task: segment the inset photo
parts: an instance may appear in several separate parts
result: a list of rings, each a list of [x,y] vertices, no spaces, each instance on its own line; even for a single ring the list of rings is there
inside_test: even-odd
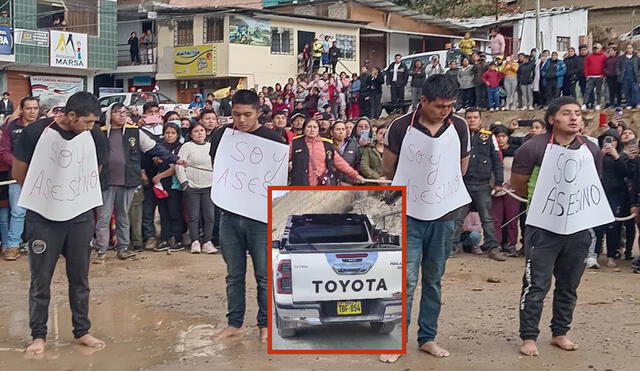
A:
[[[404,314],[404,263],[403,244],[404,187],[336,187],[331,190],[305,189],[287,189],[283,187],[270,187],[270,212],[269,223],[272,240],[271,250],[269,346],[269,353],[404,353]]]

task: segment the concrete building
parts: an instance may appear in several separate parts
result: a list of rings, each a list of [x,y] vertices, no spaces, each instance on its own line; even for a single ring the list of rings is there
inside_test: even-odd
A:
[[[15,104],[21,97],[32,94],[40,96],[43,103],[58,104],[65,101],[65,97],[78,90],[94,91],[94,79],[96,75],[116,69],[116,58],[113,52],[116,38],[116,20],[117,4],[116,0],[65,0],[64,2],[55,0],[13,0],[5,3],[3,10],[9,10],[9,20],[1,22],[0,31],[10,35],[11,46],[0,51],[0,91],[9,91]]]

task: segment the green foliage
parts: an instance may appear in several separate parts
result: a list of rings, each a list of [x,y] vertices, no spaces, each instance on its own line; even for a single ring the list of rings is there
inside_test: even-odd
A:
[[[391,0],[400,5],[406,6],[426,14],[442,17],[464,18],[477,17],[496,14],[496,4],[495,0]],[[507,9],[501,0],[498,4],[498,12],[502,13]]]

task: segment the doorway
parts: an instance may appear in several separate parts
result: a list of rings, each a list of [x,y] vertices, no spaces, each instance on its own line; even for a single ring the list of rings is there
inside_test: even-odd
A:
[[[298,32],[297,54],[303,53],[304,47],[307,43],[311,49],[312,46],[314,41],[315,36],[315,32],[299,31]]]

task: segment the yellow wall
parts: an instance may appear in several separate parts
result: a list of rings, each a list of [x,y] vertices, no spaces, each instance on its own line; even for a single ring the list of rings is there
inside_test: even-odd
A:
[[[225,16],[225,41],[221,43],[215,43],[216,51],[216,75],[208,78],[246,77],[249,88],[266,85],[273,86],[276,82],[285,83],[289,77],[295,77],[298,71],[297,66],[297,31],[315,32],[316,34],[327,33],[354,36],[356,44],[354,50],[356,59],[352,61],[343,60],[342,63],[352,72],[359,73],[359,30],[358,25],[353,25],[325,22],[283,19],[279,17],[271,20],[272,27],[292,28],[293,32],[292,53],[288,55],[276,54],[271,54],[270,47],[233,44],[228,43],[229,27],[229,19]],[[156,80],[171,80],[175,79],[173,63],[174,62],[173,31],[169,28],[169,22],[159,23],[158,42],[158,50],[159,60]],[[203,44],[203,27],[204,15],[194,16],[194,45]],[[342,66],[338,64],[338,72],[345,70]],[[203,78],[188,78],[193,80]]]

